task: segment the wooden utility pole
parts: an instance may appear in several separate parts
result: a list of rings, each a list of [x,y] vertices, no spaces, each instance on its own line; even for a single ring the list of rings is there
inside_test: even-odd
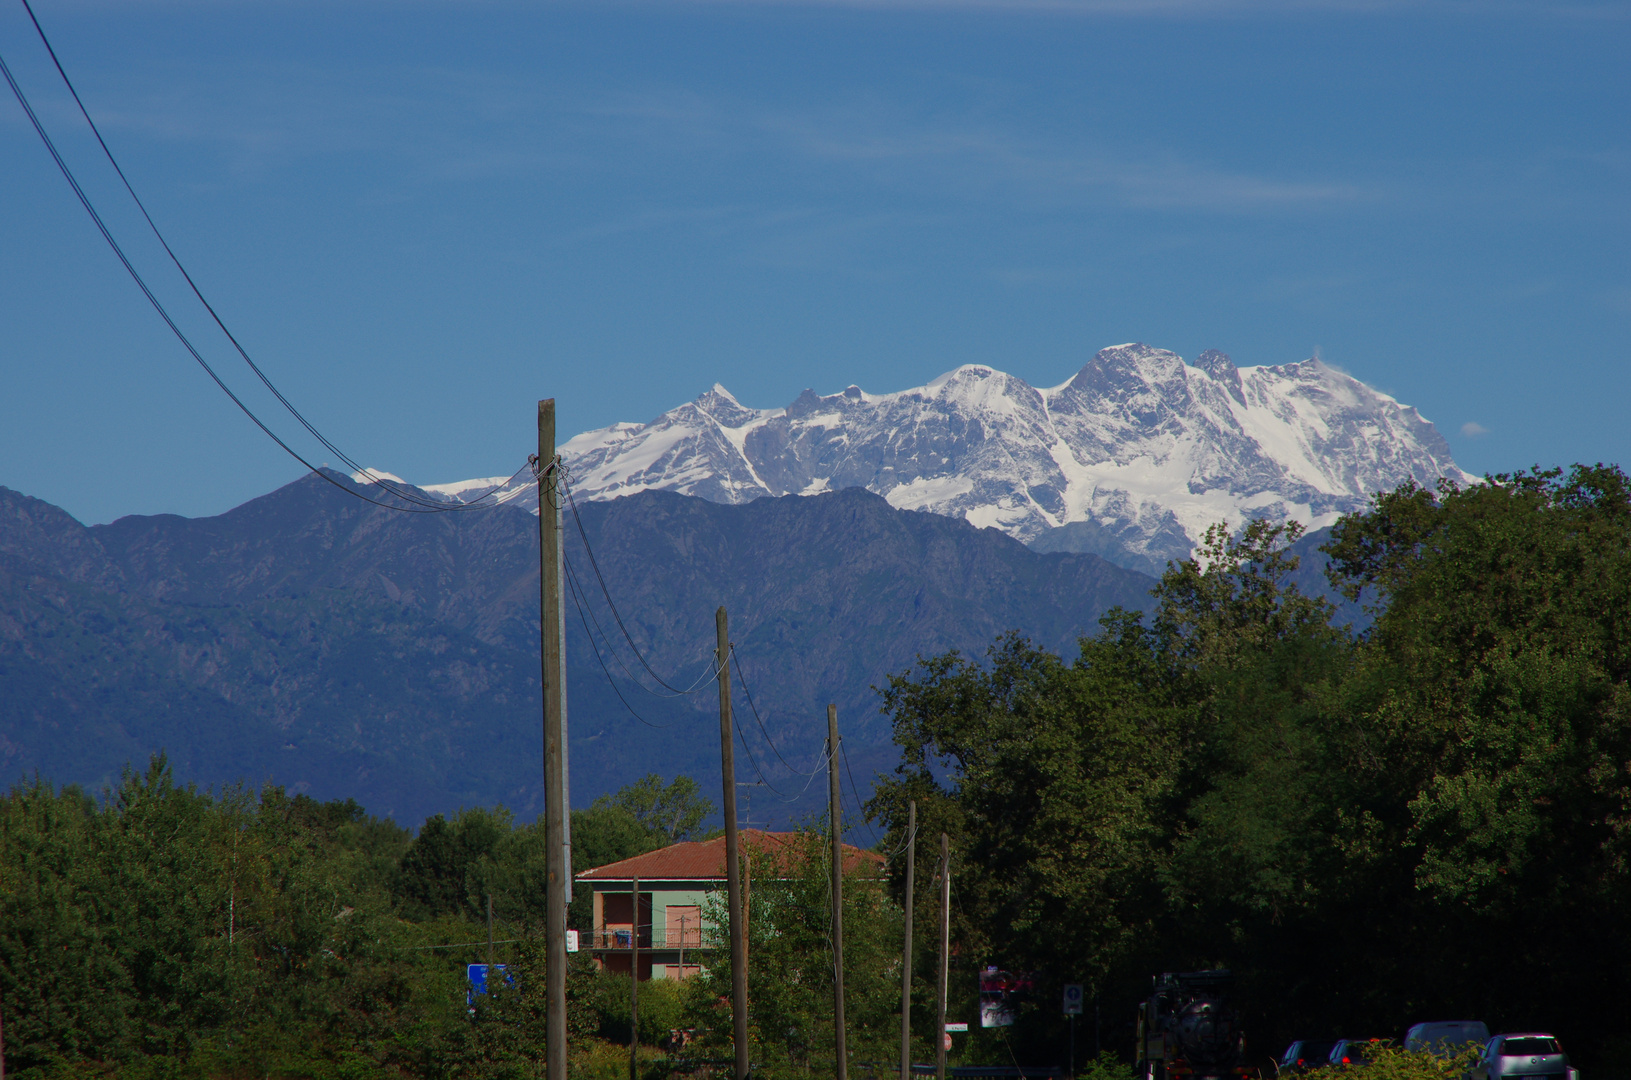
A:
[[[719,689],[724,821],[725,825],[728,916],[728,931],[731,953],[733,1031],[735,1053],[735,1080],[749,1080],[747,956],[747,930],[743,912],[734,766],[734,742],[730,685],[730,649],[727,610],[722,606],[716,611],[718,685]]]
[[[566,917],[572,885],[571,875],[567,773],[566,704],[564,641],[562,504],[564,497],[560,464],[555,447],[555,401],[549,398],[539,402],[537,467],[539,500],[541,627],[546,856],[546,1080],[567,1080],[566,953]]]
[[[913,929],[916,811],[915,799],[909,805],[908,835],[906,845],[906,870],[904,900],[904,936],[901,999],[901,1047],[900,1070],[901,1080],[911,1080],[910,1041],[910,1015],[913,962]]]
[[[640,911],[639,877],[631,879],[632,905],[631,928],[631,1028],[629,1071],[630,1080],[638,1080],[638,1046],[639,1042],[638,1027],[638,994],[640,943],[639,937]]]
[[[840,811],[840,783],[837,769],[839,749],[836,704],[828,704],[828,725],[829,809],[831,829],[831,891],[832,905],[831,924],[834,976],[836,1080],[847,1080],[847,1053],[845,1024],[842,910],[843,853]]]
[[[941,853],[940,882],[941,886],[939,967],[937,985],[936,1070],[937,1080],[946,1080],[946,1013],[948,988],[949,956],[950,863],[949,840],[946,834],[942,832],[940,841]]]
[[[493,921],[492,896],[489,892],[486,896],[487,951],[488,976],[491,977],[494,960]]]

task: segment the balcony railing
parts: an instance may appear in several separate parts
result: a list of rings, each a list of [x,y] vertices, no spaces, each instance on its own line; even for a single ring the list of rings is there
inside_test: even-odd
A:
[[[655,950],[700,949],[711,946],[705,945],[703,929],[697,926],[677,927],[642,927],[639,932],[639,948],[643,950]],[[629,950],[633,948],[633,930],[626,924],[620,927],[614,925],[606,928],[587,932],[588,948],[598,950]]]

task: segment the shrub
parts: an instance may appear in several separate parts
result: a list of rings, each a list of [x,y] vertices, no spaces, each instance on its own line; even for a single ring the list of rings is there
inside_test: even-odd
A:
[[[1387,1041],[1371,1044],[1369,1062],[1336,1067],[1333,1071],[1334,1080],[1461,1080],[1468,1075],[1479,1054],[1477,1047],[1455,1055],[1440,1055],[1427,1051],[1407,1051]]]

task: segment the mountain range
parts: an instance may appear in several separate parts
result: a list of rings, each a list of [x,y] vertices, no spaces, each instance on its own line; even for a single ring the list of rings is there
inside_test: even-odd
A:
[[[774,823],[815,807],[826,703],[839,705],[854,789],[896,760],[875,690],[923,657],[955,649],[976,655],[1009,630],[1067,655],[1109,607],[1144,608],[1154,577],[1217,520],[1295,519],[1317,530],[1401,482],[1468,481],[1435,428],[1414,410],[1315,359],[1277,367],[1239,367],[1214,350],[1189,363],[1173,353],[1134,343],[1102,350],[1065,383],[1041,390],[986,366],[963,366],[918,389],[801,396],[784,409],[748,409],[719,386],[645,424],[618,424],[572,438],[562,449],[575,497],[568,518],[568,692],[574,803],[580,805],[649,771],[719,782],[716,691],[709,677],[716,607],[729,609],[738,665],[739,779],[756,824]],[[524,817],[540,809],[537,492],[530,482],[509,482],[477,512],[470,500],[495,482],[476,480],[420,488],[459,513],[401,513],[354,498],[360,477],[310,476],[215,517],[135,516],[88,528],[51,504],[0,487],[0,774],[100,786],[164,749],[182,776],[208,783],[271,780],[322,797],[351,797],[409,824],[462,805],[504,802]],[[1318,530],[1300,544],[1304,590],[1321,590]]]
[[[1279,366],[1238,367],[1223,353],[1210,349],[1190,364],[1172,352],[1137,343],[1104,348],[1061,385],[1041,389],[987,366],[965,365],[923,386],[881,395],[853,386],[824,397],[807,390],[784,409],[748,409],[720,385],[645,424],[621,423],[575,436],[561,449],[579,499],[604,500],[650,490],[672,491],[734,506],[760,498],[865,487],[898,508],[926,510],[996,529],[1043,551],[1094,552],[1125,566],[1159,575],[1168,560],[1188,556],[1208,525],[1260,517],[1298,521],[1316,530],[1365,505],[1370,495],[1410,480],[1429,486],[1445,475],[1463,484],[1477,479],[1457,468],[1443,436],[1415,410],[1315,358]],[[467,499],[502,479],[427,486],[454,501]],[[535,510],[536,493],[519,480],[500,495]]]
[[[503,802],[526,818],[540,809],[537,517],[512,504],[481,513],[403,514],[368,504],[313,475],[215,517],[136,516],[89,528],[49,503],[0,487],[0,775],[12,782],[36,774],[96,789],[163,749],[183,777],[205,783],[273,781],[322,798],[349,797],[412,826],[429,814]],[[1036,552],[1000,532],[939,515],[903,511],[858,487],[810,498],[772,497],[734,505],[656,490],[585,504],[569,520],[567,553],[579,601],[568,609],[568,683],[574,804],[580,805],[649,771],[692,774],[718,790],[717,691],[708,676],[716,607],[726,605],[747,694],[737,685],[739,780],[772,784],[744,789],[755,822],[780,822],[819,803],[823,785],[802,774],[819,763],[827,702],[838,703],[851,767],[861,788],[894,759],[874,688],[924,656],[956,648],[977,654],[1008,629],[1067,652],[1110,606],[1143,607],[1152,579],[1087,554]],[[672,699],[646,676],[617,626],[608,595],[642,656],[672,684],[698,692]]]

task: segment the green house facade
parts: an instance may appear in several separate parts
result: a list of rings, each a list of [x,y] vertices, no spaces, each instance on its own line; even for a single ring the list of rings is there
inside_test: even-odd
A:
[[[579,947],[590,952],[603,970],[627,973],[637,964],[640,980],[685,978],[700,971],[701,953],[722,944],[724,932],[709,921],[709,895],[725,889],[725,840],[720,837],[711,840],[681,843],[581,873],[576,878],[593,889],[592,927]],[[746,829],[739,831],[751,903],[751,881],[756,874],[778,875],[785,856],[792,854],[798,834]],[[877,856],[845,844],[845,861],[852,866],[856,860],[879,860]]]

